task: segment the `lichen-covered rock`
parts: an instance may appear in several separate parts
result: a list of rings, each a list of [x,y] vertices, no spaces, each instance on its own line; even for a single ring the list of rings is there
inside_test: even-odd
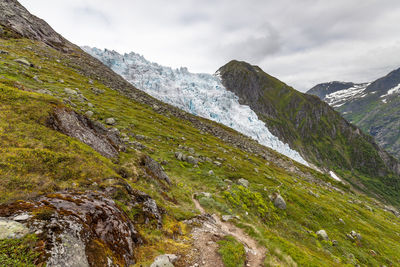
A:
[[[102,124],[93,121],[84,116],[66,108],[56,108],[53,113],[48,122],[51,127],[65,134],[75,138],[90,146],[105,157],[116,157],[121,150],[125,149],[117,133],[107,130]]]
[[[174,267],[173,263],[179,258],[176,255],[172,254],[165,254],[163,255],[157,256],[154,261],[150,266],[151,267]]]
[[[117,121],[113,118],[107,118],[105,121],[106,124],[110,125],[114,125],[116,122]]]
[[[329,238],[325,230],[320,230],[316,232],[316,233],[318,237],[318,238],[328,241],[329,239]]]
[[[280,209],[285,210],[287,206],[286,207],[286,203],[282,196],[279,194],[275,194],[273,198],[274,205],[275,207]]]
[[[20,238],[24,236],[29,233],[29,229],[22,224],[18,222],[4,218],[0,218],[0,241],[1,239],[14,238]]]
[[[166,182],[167,184],[171,184],[171,182],[168,176],[163,170],[162,166],[156,161],[149,156],[148,155],[144,155],[141,159],[141,163],[146,169],[147,173],[153,177]]]
[[[249,185],[249,181],[243,178],[241,178],[238,180],[238,184],[243,186],[247,188]]]
[[[18,58],[20,59],[15,59],[15,62],[19,63],[26,66],[33,67],[34,65],[24,58]]]
[[[40,197],[34,201],[26,202],[18,202],[6,205],[0,205],[0,216],[6,219],[0,220],[0,235],[6,235],[17,232],[23,234],[30,232],[38,232],[38,237],[44,244],[47,266],[107,266],[111,265],[128,266],[135,263],[134,248],[143,243],[142,239],[136,231],[132,221],[127,216],[114,202],[104,194],[92,192],[82,193],[60,192]],[[20,214],[21,212],[35,214],[30,216],[24,224],[10,220],[9,218],[15,217],[14,213]]]

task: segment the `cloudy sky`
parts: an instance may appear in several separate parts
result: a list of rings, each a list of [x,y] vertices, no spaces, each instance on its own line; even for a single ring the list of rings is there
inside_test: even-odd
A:
[[[300,91],[305,91],[317,83],[334,80],[361,82],[373,80],[400,66],[400,0],[394,0],[252,0],[83,0],[20,0],[32,13],[44,19],[56,30],[69,40],[77,44],[113,49],[119,52],[137,52],[154,62],[173,67],[187,66],[190,71],[214,73],[218,68],[232,59],[244,60],[261,67],[270,74],[293,86]]]

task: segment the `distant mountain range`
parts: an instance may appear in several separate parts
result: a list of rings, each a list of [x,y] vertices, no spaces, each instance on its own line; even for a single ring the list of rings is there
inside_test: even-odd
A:
[[[333,82],[318,84],[306,93],[315,95],[326,102],[342,114],[345,118],[359,127],[364,131],[374,137],[379,145],[396,157],[400,159],[400,69],[396,69],[385,76],[373,82],[367,83],[357,84],[349,82]]]

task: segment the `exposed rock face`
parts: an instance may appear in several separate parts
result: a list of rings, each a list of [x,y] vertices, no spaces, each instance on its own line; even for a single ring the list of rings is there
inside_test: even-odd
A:
[[[148,155],[144,155],[141,159],[141,163],[146,169],[147,173],[156,178],[167,183],[167,184],[171,184],[171,182],[168,176],[163,170],[162,166],[156,161],[149,156]]]
[[[114,201],[102,194],[93,192],[79,193],[62,192],[41,197],[34,201],[26,202],[17,202],[13,204],[0,206],[0,216],[5,217],[9,220],[17,213],[30,213],[34,215],[28,218],[24,225],[29,231],[38,233],[39,238],[44,242],[47,256],[47,266],[106,266],[110,263],[117,265],[128,266],[135,263],[134,248],[142,242],[131,220],[116,205]]]
[[[49,125],[53,128],[69,136],[73,137],[90,146],[101,154],[106,157],[117,157],[119,151],[124,149],[121,141],[117,133],[110,131],[101,124],[90,120],[86,117],[66,108],[56,108],[49,120]]]
[[[68,41],[59,34],[52,29],[44,20],[40,19],[35,16],[31,14],[20,4],[15,0],[2,0],[0,3],[0,24],[7,29],[13,31],[17,35],[34,40],[41,41],[54,48],[63,48],[64,50],[68,50],[68,48],[78,48]],[[0,31],[0,36],[2,35],[2,31]]]

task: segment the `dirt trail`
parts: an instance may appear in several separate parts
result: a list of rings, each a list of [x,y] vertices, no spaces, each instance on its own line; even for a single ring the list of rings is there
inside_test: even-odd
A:
[[[239,228],[232,223],[226,222],[221,221],[219,217],[215,214],[212,215],[217,225],[223,234],[233,236],[237,241],[241,242],[244,246],[246,251],[247,261],[247,266],[251,267],[255,267],[264,266],[263,264],[266,252],[265,248],[258,245],[256,241],[245,233],[243,229]],[[205,214],[205,211],[198,201],[194,198],[192,198],[194,203],[196,207],[201,213],[201,214]]]

